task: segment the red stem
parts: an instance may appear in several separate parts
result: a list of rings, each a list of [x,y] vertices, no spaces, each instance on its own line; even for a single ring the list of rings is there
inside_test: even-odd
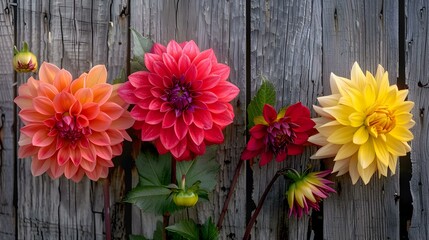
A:
[[[287,169],[282,169],[276,172],[276,173],[273,177],[270,182],[267,186],[262,195],[260,201],[259,199],[258,205],[253,214],[246,227],[245,233],[243,239],[244,240],[248,240],[250,237],[250,233],[252,229],[258,215],[261,210],[265,200],[268,194],[272,187],[272,186],[278,178],[279,176],[283,175],[286,170]]]
[[[103,184],[104,202],[104,217],[106,237],[105,239],[107,240],[111,240],[111,227],[110,208],[110,182],[108,178],[107,178],[103,180]]]
[[[239,175],[240,175],[241,169],[244,161],[240,159],[236,167],[234,175],[226,198],[217,224],[217,227],[219,231],[221,230],[223,221],[226,215],[228,209],[229,203],[235,190],[235,188],[237,184]]]

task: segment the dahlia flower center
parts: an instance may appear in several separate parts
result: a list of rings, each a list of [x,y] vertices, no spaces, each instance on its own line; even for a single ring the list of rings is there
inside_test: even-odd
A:
[[[294,142],[294,138],[296,138],[296,135],[292,129],[292,127],[293,123],[287,123],[289,122],[275,122],[269,126],[268,131],[267,141],[267,145],[274,154],[276,155],[281,152],[286,150],[288,144],[290,144]]]
[[[193,98],[191,89],[191,84],[186,82],[185,81],[184,77],[183,75],[180,79],[174,78],[173,81],[173,86],[170,88],[165,90],[165,93],[161,98],[166,101],[169,102],[176,112],[176,115],[179,115],[184,111],[191,108],[192,106],[192,102]]]
[[[370,133],[376,137],[379,134],[387,133],[391,131],[395,126],[395,122],[396,123],[394,114],[386,107],[388,106],[380,106],[373,112],[368,115],[365,121],[366,127],[367,125],[370,129]]]
[[[91,130],[87,127],[82,127],[77,123],[76,118],[77,117],[67,116],[62,116],[62,118],[58,119],[58,117],[54,127],[55,131],[56,130],[59,137],[75,145],[81,138],[90,133]]]

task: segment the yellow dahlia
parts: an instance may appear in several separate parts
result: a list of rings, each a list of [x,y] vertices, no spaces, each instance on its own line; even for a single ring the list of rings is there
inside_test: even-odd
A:
[[[413,140],[413,135],[409,130],[415,123],[410,112],[414,105],[412,101],[405,101],[409,90],[398,90],[396,85],[389,85],[388,74],[379,64],[375,77],[368,71],[364,74],[356,62],[351,69],[351,80],[331,74],[330,82],[332,94],[318,98],[320,106],[313,106],[315,111],[322,117],[313,119],[316,123],[315,127],[319,133],[309,138],[309,142],[322,146],[311,158],[318,159],[334,157],[334,165],[333,172],[338,172],[338,176],[349,172],[354,185],[360,177],[366,185],[374,174],[378,169],[379,176],[387,176],[388,168],[394,175],[398,157],[406,155],[411,149],[407,142]]]

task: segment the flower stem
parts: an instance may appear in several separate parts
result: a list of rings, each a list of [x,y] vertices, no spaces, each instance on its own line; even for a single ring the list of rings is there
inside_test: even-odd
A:
[[[220,215],[217,225],[218,230],[221,230],[224,218],[225,218],[228,208],[230,200],[231,200],[233,194],[238,181],[238,178],[240,174],[242,166],[244,161],[240,159],[236,167],[234,175],[226,198],[224,203],[223,208]]]
[[[103,180],[103,184],[104,202],[104,217],[106,238],[104,239],[108,240],[111,240],[111,228],[110,209],[110,182],[108,178],[107,178]]]
[[[163,215],[163,221],[162,234],[162,238],[163,240],[167,240],[167,234],[166,227],[168,227],[170,214],[169,212],[165,212]],[[171,183],[176,184],[177,184],[176,171],[177,167],[176,166],[177,162],[175,158],[171,157],[171,177],[170,179]]]
[[[259,201],[257,207],[254,212],[246,227],[245,233],[243,239],[243,240],[247,240],[250,239],[250,233],[252,229],[258,215],[261,210],[265,200],[267,196],[273,185],[278,178],[280,176],[284,174],[288,169],[289,168],[285,168],[278,170],[269,183],[263,193],[260,200]]]

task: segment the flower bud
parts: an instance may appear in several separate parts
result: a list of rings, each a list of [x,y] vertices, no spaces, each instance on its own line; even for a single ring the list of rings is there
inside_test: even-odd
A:
[[[13,66],[15,71],[22,73],[23,72],[36,72],[38,68],[38,64],[36,56],[31,52],[28,49],[28,45],[25,41],[24,44],[23,48],[19,52],[17,49],[15,45],[14,49]]]

